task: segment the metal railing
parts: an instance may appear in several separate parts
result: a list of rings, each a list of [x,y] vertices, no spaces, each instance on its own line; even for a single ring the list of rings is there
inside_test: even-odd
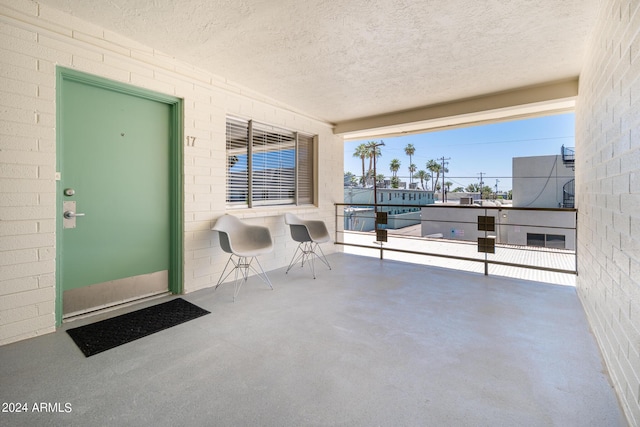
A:
[[[450,205],[404,205],[382,204],[360,205],[335,203],[335,244],[379,251],[380,260],[389,252],[417,256],[445,258],[466,263],[484,263],[484,275],[489,275],[489,266],[517,267],[559,273],[577,274],[577,210],[560,208],[520,208],[504,206]]]
[[[562,159],[564,164],[567,165],[573,165],[575,162],[575,149],[572,147],[566,147],[562,144],[561,151]]]

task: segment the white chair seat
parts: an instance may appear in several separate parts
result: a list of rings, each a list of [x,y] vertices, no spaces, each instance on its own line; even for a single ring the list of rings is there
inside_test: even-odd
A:
[[[307,220],[303,221],[302,225],[306,226],[309,236],[312,241],[316,243],[325,243],[331,241],[330,236],[326,226],[323,221],[315,220]]]
[[[231,215],[224,215],[217,220],[212,230],[218,232],[221,248],[231,255],[216,285],[216,290],[229,275],[235,271],[234,302],[238,294],[243,281],[248,280],[249,270],[254,271],[273,290],[271,282],[258,261],[257,256],[267,254],[273,250],[273,243],[269,229],[263,226],[250,225]],[[226,275],[224,274],[231,263],[233,267]],[[259,267],[259,271],[252,266],[253,261]]]
[[[243,224],[244,228],[240,230],[231,231],[232,234],[229,237],[229,242],[231,253],[239,256],[248,257],[253,257],[269,253],[273,250],[273,245],[268,228],[259,226],[247,225]]]

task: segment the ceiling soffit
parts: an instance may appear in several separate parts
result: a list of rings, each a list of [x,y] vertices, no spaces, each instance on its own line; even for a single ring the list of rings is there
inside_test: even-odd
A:
[[[433,130],[463,126],[471,124],[486,123],[573,111],[578,93],[578,78],[498,93],[410,110],[339,123],[334,128],[334,133],[343,135],[347,139],[359,139],[395,136]]]
[[[456,100],[467,100],[520,88],[575,78],[579,75],[587,42],[599,8],[600,0],[491,0],[479,2],[474,0],[320,0],[312,2],[293,0],[113,0],[102,2],[79,0],[37,0],[40,7],[51,7],[184,61],[236,85],[247,88],[305,115],[341,126],[367,118],[379,118],[405,111],[419,111],[427,106],[444,105]]]

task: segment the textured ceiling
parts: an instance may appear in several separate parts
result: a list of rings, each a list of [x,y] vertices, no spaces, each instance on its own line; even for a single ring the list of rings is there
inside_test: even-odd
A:
[[[284,103],[311,116],[334,123],[405,110],[574,77],[580,73],[587,38],[594,23],[598,0],[270,0],[107,0],[103,1],[71,0],[37,0],[45,4],[128,37]]]

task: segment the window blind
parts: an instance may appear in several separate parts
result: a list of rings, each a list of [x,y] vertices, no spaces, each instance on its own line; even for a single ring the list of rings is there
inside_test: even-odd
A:
[[[252,197],[253,205],[278,204],[291,204],[295,202],[295,168],[296,164],[295,151],[295,136],[293,132],[256,123],[253,123],[252,148]]]
[[[249,173],[248,152],[249,130],[247,121],[227,119],[226,126],[227,175],[226,180],[226,193],[227,203],[231,205],[247,205],[249,191],[248,184]]]
[[[294,132],[289,130],[255,122],[228,117],[226,128],[227,172],[226,190],[227,204],[233,206],[251,206],[286,204],[311,204],[314,200],[314,137]]]

